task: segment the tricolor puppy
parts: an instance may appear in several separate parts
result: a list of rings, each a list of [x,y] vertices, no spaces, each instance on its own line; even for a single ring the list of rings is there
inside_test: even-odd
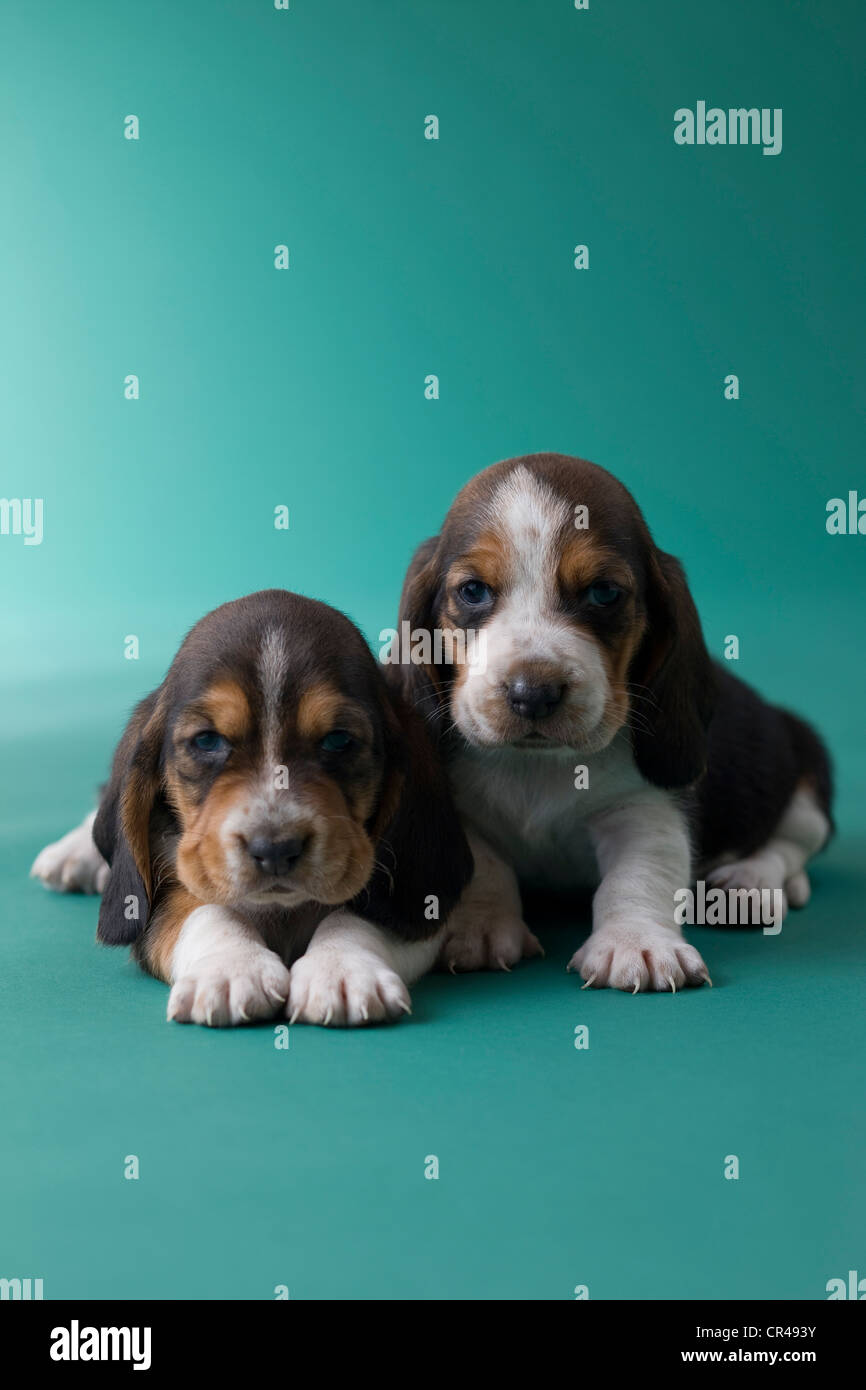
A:
[[[633,497],[613,476],[589,462],[552,453],[500,462],[482,472],[459,493],[438,536],[421,545],[406,576],[399,618],[413,630],[478,629],[485,639],[485,661],[392,668],[432,725],[439,721],[455,794],[473,849],[477,875],[449,923],[445,957],[456,969],[511,963],[540,949],[522,921],[518,881],[568,893],[594,887],[592,934],[570,962],[588,984],[630,990],[670,990],[709,979],[703,961],[675,924],[675,893],[689,889],[697,876],[726,889],[779,888],[793,907],[805,904],[810,891],[805,865],[830,835],[831,773],[819,737],[801,719],[769,704],[709,657],[681,565],[656,547]]]
[[[137,706],[116,753],[96,817],[39,856],[33,872],[53,887],[104,889],[97,934],[107,944],[130,944],[144,969],[172,985],[167,1017],[180,1021],[226,1026],[286,1012],[292,1020],[324,1024],[359,1024],[397,1017],[410,1010],[407,985],[431,967],[441,945],[442,925],[471,874],[471,857],[423,720],[388,688],[360,633],[345,617],[322,603],[274,589],[224,605],[202,619],[187,635],[162,685]]]

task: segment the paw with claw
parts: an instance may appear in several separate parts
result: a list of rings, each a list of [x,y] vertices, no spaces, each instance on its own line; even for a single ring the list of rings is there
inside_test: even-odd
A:
[[[698,986],[712,983],[701,955],[674,930],[657,924],[624,923],[604,925],[595,930],[570,961],[568,970],[578,972],[585,982],[583,988],[616,988],[633,993],[644,991],[676,992],[686,986]]]

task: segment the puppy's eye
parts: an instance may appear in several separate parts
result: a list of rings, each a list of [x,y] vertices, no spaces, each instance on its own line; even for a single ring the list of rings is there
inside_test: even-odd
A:
[[[229,746],[228,742],[223,736],[212,730],[200,732],[191,739],[191,745],[197,751],[204,753],[224,752]]]
[[[345,730],[336,729],[327,734],[321,741],[321,747],[324,751],[331,752],[341,752],[345,751],[352,745],[354,741],[351,735]]]
[[[621,597],[622,590],[618,585],[605,581],[597,581],[588,588],[585,595],[590,603],[597,606],[609,607]]]
[[[492,601],[493,595],[489,586],[481,581],[477,580],[470,580],[461,585],[458,590],[458,594],[462,601],[470,606],[481,606]]]

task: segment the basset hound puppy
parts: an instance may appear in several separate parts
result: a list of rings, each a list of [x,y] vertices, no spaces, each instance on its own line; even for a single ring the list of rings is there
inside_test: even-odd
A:
[[[454,970],[508,965],[541,949],[523,922],[519,883],[570,894],[594,888],[592,933],[569,963],[590,986],[663,991],[708,982],[707,967],[675,923],[675,896],[700,878],[725,890],[779,889],[787,905],[803,906],[810,894],[806,862],[825,845],[831,830],[831,769],[817,733],[795,715],[771,705],[709,656],[681,564],[657,548],[633,497],[614,476],[587,461],[555,454],[539,454],[496,463],[471,480],[457,496],[439,535],[421,544],[406,575],[399,617],[412,631],[446,632],[477,635],[485,659],[392,666],[392,675],[440,734],[457,803],[472,846],[477,872],[447,928],[444,959]]]
[[[161,686],[138,705],[120,742],[97,814],[37,858],[32,872],[51,887],[103,891],[97,936],[103,944],[130,944],[144,969],[170,985],[169,1019],[226,1026],[285,1013],[294,1022],[355,1025],[400,1017],[411,1010],[407,986],[433,965],[445,922],[471,874],[472,864],[442,769],[421,717],[387,683],[360,633],[347,618],[321,602],[273,589],[225,604],[203,618],[186,637]]]

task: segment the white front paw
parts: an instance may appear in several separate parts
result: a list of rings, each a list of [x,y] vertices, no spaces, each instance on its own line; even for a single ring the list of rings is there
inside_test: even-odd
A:
[[[291,1022],[319,1024],[326,1026],[354,1026],[397,1019],[411,1011],[409,994],[404,981],[373,952],[312,949],[293,964],[289,999],[286,1012]]]
[[[181,1023],[196,1023],[208,1026],[230,1026],[272,1017],[282,1011],[290,989],[290,973],[276,954],[263,947],[255,952],[226,953],[203,961],[174,982],[168,1001],[167,1018]]]
[[[92,827],[95,816],[90,814],[84,822],[59,840],[48,845],[39,853],[30,870],[30,876],[39,879],[47,888],[60,892],[101,893],[105,888],[110,872],[109,867],[95,846],[92,836]]]
[[[544,954],[541,944],[522,920],[514,915],[459,925],[448,932],[440,953],[439,966],[454,973],[483,970],[509,970],[521,960]],[[457,917],[463,916],[458,909]]]
[[[567,969],[579,972],[587,985],[596,988],[612,987],[635,993],[642,991],[675,991],[687,985],[696,986],[711,982],[701,955],[674,930],[652,923],[610,924],[595,930],[573,957]]]

